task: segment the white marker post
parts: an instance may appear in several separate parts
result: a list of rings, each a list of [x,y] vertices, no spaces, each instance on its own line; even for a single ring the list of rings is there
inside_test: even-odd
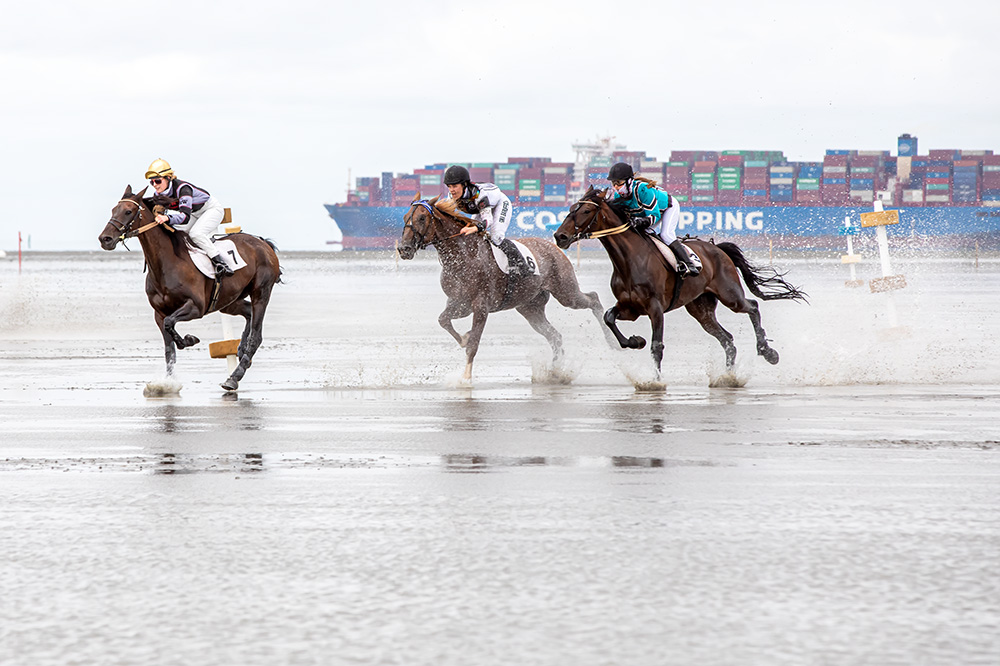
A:
[[[884,211],[881,200],[875,200],[873,213],[861,213],[861,227],[876,227],[876,236],[879,249],[882,273],[883,277],[872,279],[869,284],[872,293],[889,292],[907,287],[905,276],[901,274],[893,274],[889,254],[886,226],[900,223],[898,210]],[[887,293],[887,304],[889,327],[888,334],[907,334],[907,328],[898,326],[898,320],[894,303],[891,293]]]
[[[237,353],[240,339],[235,337],[234,321],[236,317],[219,312],[222,322],[223,340],[209,344],[210,358],[226,358],[230,375],[236,368],[238,363]],[[225,233],[232,234],[241,232],[241,226],[230,224],[224,227]],[[230,209],[226,208],[223,223],[231,223],[231,214]]]
[[[844,225],[840,230],[840,234],[847,236],[847,254],[841,256],[841,262],[850,266],[850,280],[844,282],[846,287],[859,287],[863,285],[865,281],[856,279],[856,269],[855,265],[861,260],[861,256],[854,253],[853,244],[853,235],[857,234],[860,229],[859,226],[851,224],[850,217],[845,217]]]

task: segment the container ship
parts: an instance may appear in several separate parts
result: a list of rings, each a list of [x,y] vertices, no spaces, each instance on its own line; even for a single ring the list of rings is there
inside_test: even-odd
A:
[[[674,150],[664,162],[641,151],[632,151],[608,138],[573,145],[577,158],[572,162],[555,162],[549,157],[509,157],[505,162],[429,164],[404,175],[384,171],[380,177],[358,177],[343,203],[324,205],[344,236],[341,242],[345,249],[391,248],[401,233],[402,219],[414,197],[448,196],[442,181],[444,170],[452,164],[467,166],[473,182],[493,182],[508,196],[516,209],[507,236],[551,237],[575,201],[591,186],[604,189],[609,166],[618,161],[630,163],[637,175],[656,181],[682,204],[678,235],[727,238],[750,247],[777,240],[786,247],[839,248],[837,237],[845,225],[857,224],[860,212],[871,211],[877,199],[887,209],[899,209],[902,223],[890,228],[890,233],[945,240],[950,248],[976,245],[1000,249],[1000,157],[991,150],[932,149],[920,156],[916,136],[899,135],[896,156],[882,150],[827,150],[821,161],[807,162],[788,161],[781,151],[726,150],[720,151]]]

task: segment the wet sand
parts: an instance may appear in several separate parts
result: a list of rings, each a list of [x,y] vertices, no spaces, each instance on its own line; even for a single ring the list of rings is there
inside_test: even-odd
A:
[[[179,396],[144,399],[142,386],[163,377],[161,342],[142,292],[141,257],[120,254],[36,256],[19,277],[11,262],[0,262],[0,563],[0,663],[305,663],[564,664],[761,663],[994,664],[1000,654],[1000,362],[994,357],[1000,265],[901,264],[911,286],[893,296],[906,336],[888,334],[884,296],[843,288],[846,269],[828,260],[791,258],[789,277],[812,294],[812,304],[766,303],[762,320],[783,360],[773,368],[754,356],[752,331],[745,316],[719,315],[740,348],[738,389],[708,388],[722,372],[722,350],[687,315],[672,315],[663,391],[636,391],[653,376],[646,352],[609,351],[590,313],[549,306],[550,317],[566,338],[567,361],[553,373],[544,341],[514,312],[491,316],[470,386],[459,382],[463,354],[435,322],[443,303],[432,255],[398,265],[387,255],[283,255],[287,283],[276,289],[261,350],[236,395],[222,395],[225,363],[207,358],[207,343],[221,337],[218,316],[183,326],[204,343],[178,353]],[[579,272],[584,286],[610,305],[604,257],[586,252]],[[625,330],[647,334],[641,322]]]

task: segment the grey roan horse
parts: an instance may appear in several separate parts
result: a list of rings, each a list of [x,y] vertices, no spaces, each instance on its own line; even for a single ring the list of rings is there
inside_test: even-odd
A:
[[[412,259],[417,251],[431,245],[436,247],[442,268],[440,283],[448,298],[446,307],[439,317],[439,323],[466,351],[465,380],[471,380],[472,366],[489,313],[510,309],[515,309],[526,318],[530,325],[547,339],[553,351],[553,362],[558,362],[562,354],[562,337],[546,317],[544,309],[551,293],[561,305],[575,309],[589,309],[597,320],[601,321],[603,309],[597,293],[582,293],[570,260],[551,242],[537,238],[518,239],[534,254],[539,274],[517,277],[512,283],[496,264],[488,241],[480,234],[462,235],[458,232],[472,220],[456,213],[454,202],[435,198],[429,201],[416,199],[404,216],[404,226],[398,248],[399,255],[404,259]],[[451,320],[472,316],[472,328],[462,336],[455,329]]]

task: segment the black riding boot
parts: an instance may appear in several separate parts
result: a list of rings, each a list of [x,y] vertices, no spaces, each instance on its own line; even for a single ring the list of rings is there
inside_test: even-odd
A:
[[[525,276],[531,274],[521,254],[509,239],[505,239],[500,243],[499,247],[504,253],[508,259],[509,269],[510,276]]]
[[[699,275],[700,269],[690,258],[689,251],[682,243],[679,239],[676,239],[668,245],[677,258],[678,264],[678,274],[683,277]]]
[[[223,259],[221,255],[217,255],[211,258],[211,261],[215,269],[217,279],[228,276],[232,276],[234,272]]]

